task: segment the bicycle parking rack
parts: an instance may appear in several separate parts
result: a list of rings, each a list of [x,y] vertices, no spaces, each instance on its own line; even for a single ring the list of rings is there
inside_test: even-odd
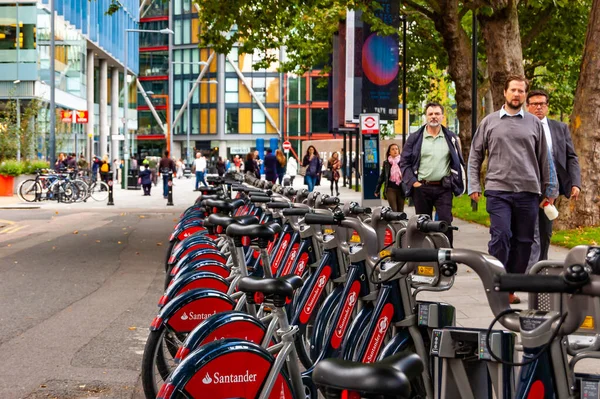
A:
[[[577,331],[567,337],[567,353],[573,357],[568,366],[574,372],[575,364],[584,359],[600,359],[600,298],[590,298],[586,301],[585,307],[587,316],[584,322]],[[600,375],[581,373],[575,373],[575,390],[579,391],[580,399],[600,399]],[[554,311],[560,311],[561,294],[542,293],[538,294],[529,293],[529,308],[547,312]],[[531,267],[528,274],[559,275],[564,269],[563,262],[543,261],[537,263]]]
[[[507,399],[514,397],[515,381],[514,368],[495,361],[491,356],[486,347],[486,329],[479,329],[455,327],[433,330],[432,338],[431,351],[435,392],[435,399],[451,399],[455,398],[470,399],[490,398]],[[511,361],[516,358],[515,353],[516,334],[511,332],[499,330],[493,330],[490,338],[492,351],[503,359]]]

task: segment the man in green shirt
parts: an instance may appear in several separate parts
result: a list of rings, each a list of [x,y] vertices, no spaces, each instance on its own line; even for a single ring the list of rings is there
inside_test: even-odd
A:
[[[453,194],[457,196],[464,192],[461,167],[464,163],[460,150],[459,140],[457,135],[441,124],[444,111],[442,106],[437,103],[428,103],[425,108],[426,124],[417,131],[409,136],[404,146],[400,163],[403,181],[407,187],[407,195],[412,195],[416,213],[431,215],[435,207],[439,219],[451,223],[453,219],[451,210]],[[446,233],[452,244],[452,230]]]

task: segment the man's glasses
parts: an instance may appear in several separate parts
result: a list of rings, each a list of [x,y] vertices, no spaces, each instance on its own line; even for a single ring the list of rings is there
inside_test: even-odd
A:
[[[529,103],[528,105],[534,107],[544,107],[548,104],[545,102],[531,102],[533,103]]]

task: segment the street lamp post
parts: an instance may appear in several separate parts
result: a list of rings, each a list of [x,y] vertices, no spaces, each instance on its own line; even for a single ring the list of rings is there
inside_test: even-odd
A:
[[[173,30],[167,29],[156,30],[138,29],[126,29],[124,45],[124,100],[123,104],[124,112],[123,122],[124,146],[124,159],[122,184],[122,188],[126,190],[127,184],[129,159],[130,155],[129,140],[129,134],[127,124],[128,111],[129,107],[128,98],[128,69],[127,65],[128,61],[128,37],[130,32],[147,33],[174,34]]]
[[[21,126],[20,103],[20,95],[17,94],[16,99],[16,106],[17,128],[17,153],[16,155],[17,161],[21,161]],[[21,79],[18,79],[13,82],[16,85],[21,83]]]

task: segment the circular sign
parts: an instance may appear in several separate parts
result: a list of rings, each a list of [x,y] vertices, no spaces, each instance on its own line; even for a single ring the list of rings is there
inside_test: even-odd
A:
[[[371,117],[366,117],[368,118],[365,118],[364,122],[363,122],[365,126],[366,127],[370,129],[376,126],[376,123],[375,118]]]
[[[172,181],[168,181],[168,185],[170,188],[173,184],[173,182]]]
[[[287,151],[289,151],[292,147],[291,142],[287,141],[284,141],[282,145],[283,149]]]
[[[113,185],[113,181],[112,180],[108,180],[108,185],[111,186]]]

